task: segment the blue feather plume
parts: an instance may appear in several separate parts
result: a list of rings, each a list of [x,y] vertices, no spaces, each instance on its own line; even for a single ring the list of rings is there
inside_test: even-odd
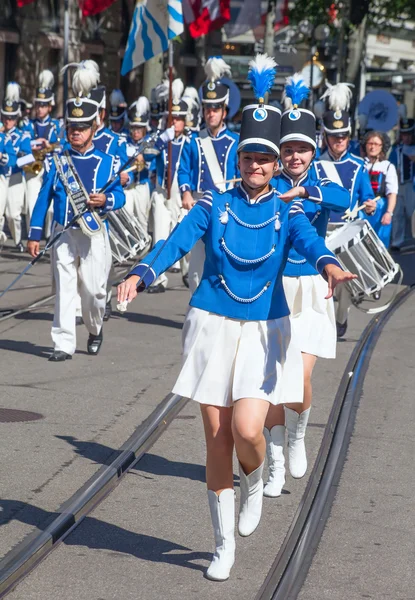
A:
[[[305,83],[302,77],[298,73],[286,79],[285,93],[285,97],[291,100],[292,105],[298,107],[304,99],[308,98],[310,90]]]
[[[249,70],[247,78],[251,82],[255,96],[260,102],[264,102],[265,94],[270,91],[274,82],[276,73],[276,67],[277,65],[274,59],[266,54],[258,54],[249,64]]]

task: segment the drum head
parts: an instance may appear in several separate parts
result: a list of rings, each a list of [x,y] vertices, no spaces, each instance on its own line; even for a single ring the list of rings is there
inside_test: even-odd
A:
[[[367,229],[366,222],[363,220],[357,220],[346,224],[333,232],[326,241],[326,245],[333,253],[342,248],[347,248],[353,246],[360,238],[363,231]]]

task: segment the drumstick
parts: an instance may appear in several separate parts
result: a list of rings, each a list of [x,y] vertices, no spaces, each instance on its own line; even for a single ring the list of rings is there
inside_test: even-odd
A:
[[[357,216],[358,212],[364,208],[365,208],[365,204],[360,204],[362,205],[358,206],[351,210],[349,209],[346,210],[344,215],[340,218],[343,220]],[[377,201],[381,199],[381,196],[376,196],[373,200],[377,202]]]
[[[225,181],[215,182],[214,185],[216,186],[225,184],[230,183],[234,183],[242,181],[242,178],[231,178],[233,179],[223,180]]]

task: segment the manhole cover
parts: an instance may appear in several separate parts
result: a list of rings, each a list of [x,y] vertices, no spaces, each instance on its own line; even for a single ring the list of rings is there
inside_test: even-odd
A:
[[[14,409],[0,408],[0,423],[21,422],[25,422],[38,420],[43,418],[43,415],[33,412],[21,410]]]

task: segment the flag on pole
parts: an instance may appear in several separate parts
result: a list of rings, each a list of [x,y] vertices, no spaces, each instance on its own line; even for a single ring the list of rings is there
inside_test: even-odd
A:
[[[184,32],[182,9],[182,0],[138,0],[134,12],[121,71],[122,76],[144,62],[168,49],[168,41]]]
[[[213,30],[221,28],[225,23],[229,21],[231,17],[230,12],[230,0],[183,0],[184,6],[185,19],[189,26],[189,30],[192,37],[195,38],[208,33]]]
[[[227,39],[231,39],[254,29],[258,26],[262,24],[268,9],[268,1],[254,0],[231,0],[230,6],[231,16],[231,21],[225,24],[224,28]]]

